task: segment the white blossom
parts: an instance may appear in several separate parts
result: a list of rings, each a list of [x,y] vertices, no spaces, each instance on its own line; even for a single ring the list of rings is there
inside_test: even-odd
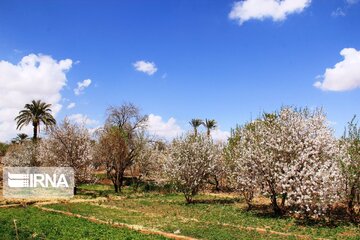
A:
[[[216,161],[219,156],[220,158],[220,153],[210,138],[202,134],[196,136],[189,134],[174,140],[170,147],[167,161],[165,163],[165,171],[181,192],[183,192],[187,201],[188,202],[192,202],[192,198],[203,188],[209,177],[214,171],[216,167]]]

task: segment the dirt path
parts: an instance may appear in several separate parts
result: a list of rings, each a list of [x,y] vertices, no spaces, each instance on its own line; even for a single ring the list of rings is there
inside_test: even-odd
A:
[[[32,205],[40,205],[38,206],[55,204],[63,203],[61,204],[74,203],[92,203],[96,202],[97,203],[104,202],[108,200],[107,198],[99,197],[101,198],[89,199],[71,199],[67,200],[61,199],[53,200],[33,201],[20,201],[17,203],[6,204],[0,205],[0,209],[3,208],[8,208],[25,206]]]

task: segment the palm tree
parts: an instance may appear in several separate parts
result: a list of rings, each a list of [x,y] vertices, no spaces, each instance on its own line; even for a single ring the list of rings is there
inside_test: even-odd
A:
[[[20,129],[25,126],[31,123],[32,123],[33,127],[33,139],[35,140],[37,139],[37,135],[40,128],[39,127],[41,122],[45,124],[47,126],[54,125],[56,124],[56,120],[54,118],[51,113],[52,110],[50,109],[51,105],[41,101],[42,100],[36,100],[38,101],[33,100],[30,104],[25,104],[24,109],[19,112],[19,114],[15,119],[17,122],[17,129]]]
[[[217,124],[215,120],[213,119],[205,119],[205,123],[204,121],[203,124],[206,128],[207,130],[207,136],[210,137],[210,131],[216,128],[217,126]]]
[[[20,133],[16,135],[18,136],[12,140],[16,143],[20,143],[21,144],[26,141],[26,140],[28,137],[28,135],[24,133]]]
[[[192,119],[189,123],[194,129],[194,134],[196,138],[197,135],[197,128],[203,124],[203,123],[202,119]]]

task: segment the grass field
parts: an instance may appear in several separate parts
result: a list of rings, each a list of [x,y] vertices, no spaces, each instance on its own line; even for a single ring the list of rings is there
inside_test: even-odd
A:
[[[196,204],[185,204],[182,194],[132,193],[129,189],[124,193],[117,195],[112,194],[112,186],[94,185],[84,185],[80,191],[83,198],[94,199],[100,196],[107,196],[107,200],[98,202],[60,203],[42,206],[48,209],[59,210],[63,212],[78,214],[85,217],[90,217],[107,222],[110,224],[117,223],[140,226],[151,229],[168,233],[175,233],[179,235],[202,239],[294,239],[305,238],[312,239],[316,238],[337,239],[360,239],[360,227],[351,224],[340,222],[329,225],[318,223],[307,224],[301,223],[290,217],[275,217],[260,203],[251,211],[245,211],[246,207],[242,200],[236,196],[207,194],[198,196]],[[152,235],[145,235],[126,228],[116,228],[106,224],[99,224],[59,213],[44,212],[34,206],[24,208],[0,209],[0,231],[6,239],[14,239],[15,234],[13,219],[17,220],[20,235],[25,239],[35,236],[42,240],[46,235],[46,239],[111,239],[165,239],[164,237]]]
[[[26,208],[18,208],[0,209],[0,239],[7,239],[11,240],[16,239],[16,232],[18,232],[18,239],[155,239],[165,239],[164,237],[153,235],[147,235],[139,233],[133,230],[129,230],[125,228],[116,228],[102,224],[96,224],[83,219],[80,219],[53,213],[47,213],[33,207],[28,207]],[[14,219],[16,219],[17,231],[15,229]]]

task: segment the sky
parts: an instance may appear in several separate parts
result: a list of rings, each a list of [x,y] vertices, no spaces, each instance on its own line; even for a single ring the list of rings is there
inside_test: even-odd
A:
[[[224,141],[229,135],[230,129],[256,118],[263,112],[277,111],[283,106],[323,108],[337,136],[341,135],[347,122],[351,120],[354,114],[360,115],[360,0],[247,0],[243,1],[225,0],[176,0],[170,1],[158,0],[86,1],[54,0],[34,1],[0,0],[0,141],[8,141],[17,135],[14,119],[24,105],[34,99],[41,99],[51,104],[58,122],[67,117],[76,122],[84,123],[91,131],[102,125],[106,117],[106,108],[131,102],[140,107],[143,113],[149,115],[149,132],[167,140],[190,130],[189,122],[192,118],[215,119],[219,126],[213,133],[214,138]],[[31,134],[31,126],[20,131]]]

